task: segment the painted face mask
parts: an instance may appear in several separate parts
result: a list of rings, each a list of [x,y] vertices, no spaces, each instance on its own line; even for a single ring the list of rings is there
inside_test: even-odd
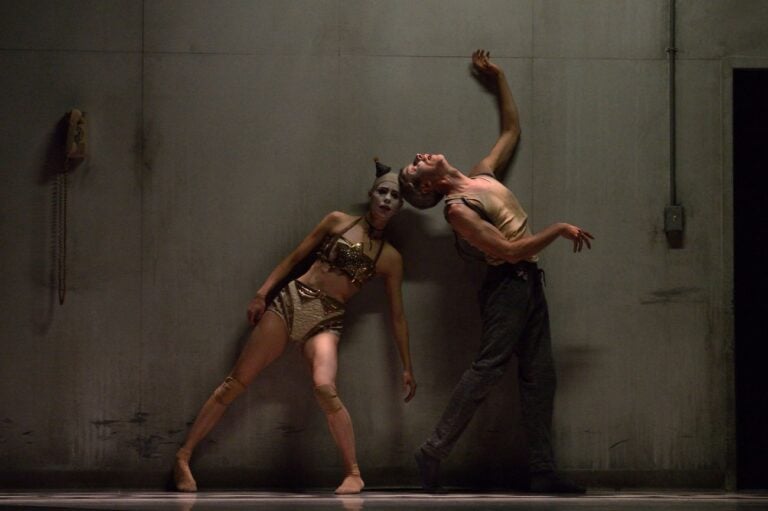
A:
[[[400,189],[397,171],[393,172],[391,168],[376,160],[376,178],[369,192],[370,200],[370,208],[371,212],[381,215],[389,219],[400,210],[403,204],[403,200],[400,194]]]

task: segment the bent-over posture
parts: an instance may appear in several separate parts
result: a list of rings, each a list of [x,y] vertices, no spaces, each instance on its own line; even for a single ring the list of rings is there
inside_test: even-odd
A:
[[[430,208],[444,198],[444,216],[457,235],[483,253],[489,266],[480,294],[482,333],[480,350],[470,367],[463,374],[442,416],[431,434],[415,454],[423,486],[427,489],[439,488],[439,462],[448,455],[492,386],[502,377],[513,355],[518,357],[523,425],[527,433],[530,450],[531,491],[540,492],[581,492],[585,490],[556,475],[551,437],[555,376],[550,339],[549,320],[541,273],[537,265],[537,254],[560,236],[572,241],[574,253],[590,247],[591,235],[580,228],[566,223],[556,223],[535,234],[531,231],[526,214],[515,196],[495,175],[507,165],[517,143],[520,131],[518,112],[504,74],[501,69],[491,62],[487,52],[478,49],[472,56],[473,68],[480,78],[487,79],[497,95],[501,122],[501,132],[489,154],[480,160],[467,175],[450,165],[442,154],[418,154],[400,173],[401,190],[405,200],[420,208]]]

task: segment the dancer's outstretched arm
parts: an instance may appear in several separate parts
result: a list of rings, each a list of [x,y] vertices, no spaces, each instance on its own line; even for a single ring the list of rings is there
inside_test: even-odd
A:
[[[484,50],[476,50],[472,56],[472,62],[475,72],[482,78],[492,80],[491,86],[497,95],[500,119],[500,135],[488,155],[486,156],[471,169],[470,176],[482,173],[495,173],[504,168],[512,155],[519,139],[520,131],[519,113],[504,73],[498,66],[490,61],[490,53]]]
[[[591,242],[594,238],[590,233],[574,225],[563,223],[555,223],[532,235],[513,241],[507,240],[496,227],[484,220],[474,211],[467,207],[448,207],[446,214],[446,218],[458,235],[474,247],[491,256],[512,263],[516,263],[537,254],[559,237],[563,237],[573,242],[573,252],[580,252],[584,247],[591,249]]]

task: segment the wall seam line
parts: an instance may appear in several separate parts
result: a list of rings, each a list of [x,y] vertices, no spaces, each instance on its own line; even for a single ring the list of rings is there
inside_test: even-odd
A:
[[[530,102],[530,108],[531,114],[529,118],[531,121],[530,132],[531,130],[531,141],[535,140],[535,121],[536,117],[535,106],[535,69],[536,49],[535,26],[535,7],[531,3],[531,54],[529,71],[530,75],[530,89],[531,93]],[[531,182],[530,186],[531,191],[530,196],[531,203],[528,211],[531,217],[531,225],[535,225],[536,221],[535,196],[535,181],[536,171],[535,173],[536,159],[535,144],[532,142],[530,147],[531,155],[530,176]]]
[[[144,246],[145,238],[144,212],[145,208],[144,186],[145,172],[145,118],[144,114],[145,108],[145,13],[146,1],[142,0],[141,9],[141,32],[140,55],[140,82],[139,93],[140,97],[139,112],[139,156],[140,160],[139,173],[139,250],[140,267],[139,282],[139,344],[140,348],[139,357],[140,374],[144,370],[145,348],[144,309],[145,254]],[[144,379],[139,378],[139,389],[138,412],[143,411]]]

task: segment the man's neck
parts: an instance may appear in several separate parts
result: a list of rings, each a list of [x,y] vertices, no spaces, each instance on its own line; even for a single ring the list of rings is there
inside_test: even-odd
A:
[[[460,171],[453,167],[446,170],[445,174],[440,178],[436,184],[436,190],[446,195],[463,192],[467,188],[468,188],[472,180]]]

